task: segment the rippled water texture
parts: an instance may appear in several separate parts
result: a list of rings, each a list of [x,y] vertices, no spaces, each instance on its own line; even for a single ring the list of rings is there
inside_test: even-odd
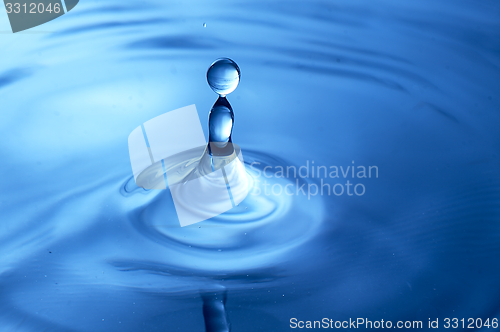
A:
[[[193,2],[192,1],[81,1],[71,12],[51,22],[25,32],[12,34],[4,11],[0,15],[1,186],[0,197],[0,331],[205,331],[205,320],[217,327],[231,323],[232,331],[288,331],[290,317],[309,320],[326,317],[338,320],[361,317],[377,320],[423,320],[450,317],[500,317],[500,181],[499,168],[500,4],[495,1],[285,1]],[[206,70],[219,56],[234,59],[241,70],[240,86],[227,97],[234,111],[233,142],[241,146],[253,192],[263,188],[263,180],[280,185],[345,184],[345,178],[264,178],[262,172],[267,165],[269,175],[286,166],[378,166],[378,177],[348,180],[365,185],[365,195],[249,195],[237,208],[210,220],[179,229],[170,191],[143,190],[134,185],[127,147],[128,134],[142,123],[168,111],[195,103],[208,138],[207,116],[217,97],[206,82]]]

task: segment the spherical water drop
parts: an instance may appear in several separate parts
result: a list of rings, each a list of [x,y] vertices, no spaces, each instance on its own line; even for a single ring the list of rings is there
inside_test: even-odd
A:
[[[240,77],[240,70],[236,63],[232,60],[228,58],[220,58],[215,61],[210,67],[207,72],[207,80],[212,90],[221,96],[224,96],[234,91],[239,83]]]
[[[233,125],[233,116],[231,111],[226,107],[222,106],[218,106],[213,108],[210,114],[209,120],[209,124],[210,142],[214,143],[217,147],[224,147],[229,140],[231,136]]]

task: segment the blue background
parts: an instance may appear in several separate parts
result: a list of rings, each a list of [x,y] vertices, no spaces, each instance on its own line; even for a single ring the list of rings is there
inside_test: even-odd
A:
[[[496,1],[127,1],[82,1],[68,14],[35,28],[12,35],[5,11],[0,12],[0,189],[0,331],[204,331],[201,294],[227,293],[226,311],[234,331],[288,331],[292,316],[301,320],[365,318],[376,320],[420,320],[452,318],[500,318],[500,183],[499,168],[500,4]],[[180,230],[169,191],[145,191],[134,186],[127,147],[127,136],[138,125],[160,114],[195,103],[207,136],[206,118],[216,97],[207,84],[205,74],[214,59],[225,56],[237,61],[242,73],[240,85],[228,98],[236,115],[232,141],[241,146],[246,161],[274,167],[312,163],[328,166],[377,165],[379,178],[356,180],[367,187],[364,196],[250,196],[239,208],[213,220]],[[345,183],[345,179],[327,179],[328,184]],[[322,179],[301,179],[316,184]],[[291,180],[271,178],[271,183]]]

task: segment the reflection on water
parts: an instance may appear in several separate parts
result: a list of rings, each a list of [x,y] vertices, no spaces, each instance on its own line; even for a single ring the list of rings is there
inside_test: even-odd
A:
[[[288,330],[290,317],[305,319],[364,317],[375,320],[423,320],[450,317],[498,317],[500,237],[499,114],[498,84],[500,77],[498,4],[493,2],[443,1],[362,3],[354,2],[227,2],[190,4],[155,1],[136,3],[85,1],[65,16],[37,28],[53,33],[2,34],[0,71],[2,180],[0,245],[2,256],[0,325],[7,331],[140,331],[169,330],[202,331],[208,323],[215,332],[231,324],[232,331]],[[206,87],[206,65],[220,56],[234,59],[243,71],[242,81],[229,98],[237,117],[231,139],[241,146],[253,193],[267,183],[297,186],[296,179],[275,176],[276,166],[333,165],[378,165],[379,177],[362,180],[367,192],[361,196],[250,195],[234,209],[200,224],[179,228],[170,191],[145,190],[134,185],[127,148],[127,136],[138,125],[168,111],[195,103],[201,119],[207,119],[215,95]],[[322,184],[318,178],[300,178],[298,184]],[[343,177],[322,179],[331,185],[346,182]],[[208,123],[203,128],[208,138]]]

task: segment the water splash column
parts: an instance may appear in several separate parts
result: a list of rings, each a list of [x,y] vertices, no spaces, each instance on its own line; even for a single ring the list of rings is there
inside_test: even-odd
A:
[[[207,72],[207,80],[209,85],[219,96],[217,100],[210,111],[208,124],[209,128],[209,141],[197,168],[197,172],[202,176],[209,176],[212,172],[221,171],[225,180],[227,189],[231,198],[232,206],[236,206],[248,195],[248,181],[244,167],[243,157],[241,151],[237,145],[233,144],[232,137],[234,121],[234,115],[233,110],[226,97],[230,93],[234,91],[238,85],[240,80],[240,70],[237,64],[232,60],[228,58],[219,58],[212,63]]]
[[[234,151],[231,138],[234,122],[234,114],[231,105],[226,99],[226,95],[234,91],[238,85],[240,78],[240,70],[236,63],[232,60],[227,58],[220,58],[213,62],[207,72],[207,81],[212,90],[217,93],[219,97],[213,106],[209,114],[209,141],[208,148],[211,156],[230,156]]]
[[[219,96],[212,108],[209,114],[209,140],[205,155],[210,157],[211,170],[222,169],[229,190],[231,190],[227,179],[227,175],[224,166],[229,166],[232,161],[237,159],[236,153],[232,141],[232,133],[234,122],[234,114],[231,105],[226,99],[226,95],[234,91],[238,85],[240,78],[240,70],[236,63],[232,60],[227,58],[220,58],[213,62],[207,72],[207,80],[209,85]],[[206,332],[229,332],[231,329],[225,306],[227,295],[225,290],[221,293],[206,293],[202,294],[203,304],[203,313],[205,321]],[[235,177],[240,179],[237,183],[242,184],[246,187],[247,184],[243,177]],[[234,206],[234,199],[231,193],[232,200]],[[202,161],[199,165],[204,165]]]

